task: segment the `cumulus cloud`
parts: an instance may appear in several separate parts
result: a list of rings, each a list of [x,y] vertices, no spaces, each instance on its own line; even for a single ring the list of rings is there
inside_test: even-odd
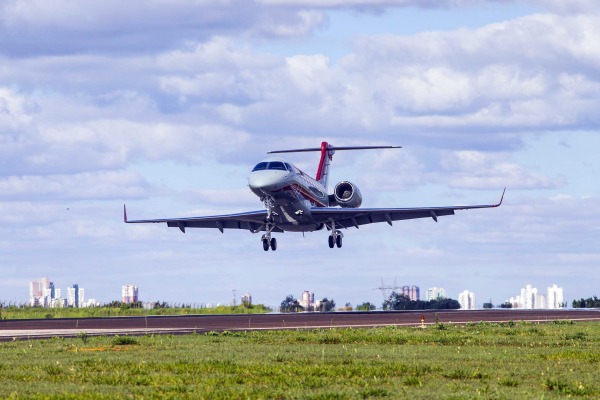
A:
[[[145,197],[152,192],[152,188],[138,173],[127,171],[111,172],[94,172],[65,175],[31,176],[26,175],[9,177],[0,179],[0,196],[6,200],[29,200],[34,199],[46,201],[57,200],[65,200],[129,198]]]
[[[305,35],[324,23],[324,17],[320,12],[284,7],[269,7],[256,2],[244,0],[220,1],[129,1],[125,3],[117,0],[66,2],[62,0],[7,0],[0,7],[0,53],[18,57],[45,54],[63,54],[103,52],[148,53],[182,45],[190,41],[204,41],[215,35],[246,35],[260,37],[292,37]]]

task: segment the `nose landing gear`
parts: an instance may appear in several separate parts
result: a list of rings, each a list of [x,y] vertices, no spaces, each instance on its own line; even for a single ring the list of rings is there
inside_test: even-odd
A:
[[[262,243],[264,251],[268,251],[270,249],[269,248],[274,251],[277,249],[277,243],[276,238],[272,237],[271,236],[271,232],[274,228],[275,227],[267,223],[266,228],[266,232],[262,237]]]

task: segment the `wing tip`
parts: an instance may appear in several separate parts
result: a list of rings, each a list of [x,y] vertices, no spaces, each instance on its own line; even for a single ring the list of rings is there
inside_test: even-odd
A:
[[[506,187],[505,187],[501,196],[500,200],[496,205],[495,203],[494,207],[499,207],[503,202],[504,196],[506,191]]]
[[[127,223],[128,223],[127,213],[126,209],[126,205],[124,203],[124,209],[123,207],[124,213],[123,218],[124,216],[124,222]]]

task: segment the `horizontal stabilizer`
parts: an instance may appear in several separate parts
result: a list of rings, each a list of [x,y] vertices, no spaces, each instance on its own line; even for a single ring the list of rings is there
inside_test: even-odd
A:
[[[338,147],[329,145],[328,150],[332,150],[336,151],[341,150],[357,150],[378,149],[385,149],[402,148],[402,146],[346,146]],[[322,151],[322,147],[317,147],[313,148],[294,149],[284,150],[277,150],[268,152],[267,154],[284,153],[305,152]]]

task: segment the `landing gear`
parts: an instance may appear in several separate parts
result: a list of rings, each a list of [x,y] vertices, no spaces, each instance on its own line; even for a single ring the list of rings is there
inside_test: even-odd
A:
[[[270,249],[269,248],[274,251],[277,249],[277,243],[276,238],[272,237],[271,238],[271,233],[275,226],[268,223],[266,225],[266,232],[262,237],[262,243],[264,251],[268,251]]]
[[[330,248],[334,248],[336,245],[339,249],[340,248],[342,247],[342,243],[343,233],[338,231],[336,227],[335,221],[331,221],[330,228],[332,232],[329,237],[328,239],[328,243]]]

